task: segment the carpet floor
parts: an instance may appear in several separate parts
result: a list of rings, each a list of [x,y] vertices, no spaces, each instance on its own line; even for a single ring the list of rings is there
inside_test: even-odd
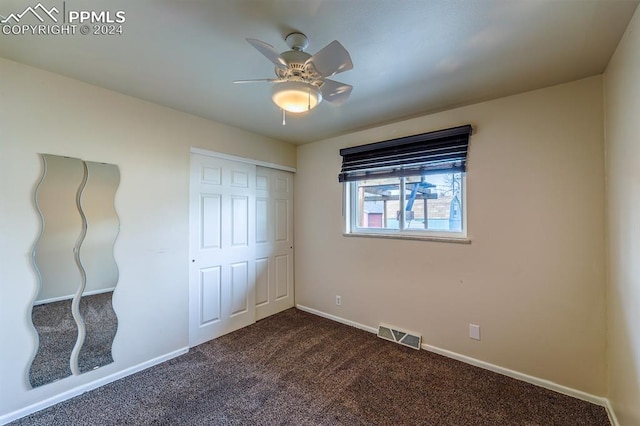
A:
[[[417,351],[380,339],[369,333],[294,309],[290,309],[235,332],[191,349],[188,353],[16,421],[12,425],[463,425],[609,425],[607,414],[602,407],[425,351]]]

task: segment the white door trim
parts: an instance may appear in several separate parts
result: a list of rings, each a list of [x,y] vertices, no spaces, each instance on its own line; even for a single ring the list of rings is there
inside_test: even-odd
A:
[[[194,154],[198,154],[213,157],[244,163],[246,163],[269,168],[286,171],[295,173],[297,169],[292,167],[276,164],[233,155],[218,152],[200,148],[195,147],[191,147],[190,152]]]

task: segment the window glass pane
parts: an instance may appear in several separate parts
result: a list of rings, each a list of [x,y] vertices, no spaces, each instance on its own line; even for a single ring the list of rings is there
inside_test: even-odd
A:
[[[405,229],[412,230],[420,230],[458,232],[462,232],[462,173],[445,173],[432,175],[409,177],[405,178],[405,218]]]
[[[464,197],[463,174],[458,172],[409,177],[362,180],[351,183],[352,202],[350,210],[351,224],[355,225],[355,229],[367,230],[368,233],[375,233],[378,229],[388,235],[396,233],[401,236],[404,232],[415,235],[422,233],[464,233],[463,226]],[[404,227],[400,230],[401,216],[404,212]],[[402,197],[400,191],[404,187],[404,193]]]
[[[388,179],[375,179],[358,181],[354,183],[356,194],[356,206],[355,204],[356,218],[355,222],[358,228],[377,229],[399,229],[399,216],[398,218],[399,206],[400,178],[390,178]]]

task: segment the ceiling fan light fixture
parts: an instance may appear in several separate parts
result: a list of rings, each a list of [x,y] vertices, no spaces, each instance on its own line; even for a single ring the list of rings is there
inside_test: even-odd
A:
[[[283,110],[292,113],[300,113],[308,111],[316,107],[322,100],[322,95],[320,90],[317,86],[307,83],[296,81],[289,81],[274,84],[272,91],[272,101]]]

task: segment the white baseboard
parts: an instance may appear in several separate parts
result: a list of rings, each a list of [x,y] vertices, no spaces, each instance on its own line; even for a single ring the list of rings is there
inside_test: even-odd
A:
[[[605,399],[606,403],[605,402],[605,407],[610,421],[612,426],[619,426],[620,424],[615,414],[615,412],[611,404],[609,399]]]
[[[473,358],[468,356],[423,343],[420,348],[428,351],[491,371],[532,384],[563,394],[589,402],[605,408],[613,426],[618,426],[617,419],[608,399],[603,397],[599,397],[585,392],[564,386],[551,381],[539,378],[523,373]],[[377,328],[365,325],[301,305],[296,305],[297,309],[366,331],[377,334]]]
[[[378,328],[372,327],[365,325],[349,320],[320,311],[302,305],[296,304],[296,308],[303,311],[322,317],[350,326],[372,333],[377,334]]]
[[[561,385],[551,381],[533,376],[493,364],[444,349],[423,343],[422,349],[475,366],[535,385],[563,394],[605,407],[606,405],[606,398],[600,397],[578,390]]]
[[[185,347],[131,367],[89,383],[84,384],[49,398],[13,412],[0,416],[0,425],[4,425],[10,422],[54,405],[58,403],[69,399],[117,380],[179,356],[188,352],[189,348]]]

